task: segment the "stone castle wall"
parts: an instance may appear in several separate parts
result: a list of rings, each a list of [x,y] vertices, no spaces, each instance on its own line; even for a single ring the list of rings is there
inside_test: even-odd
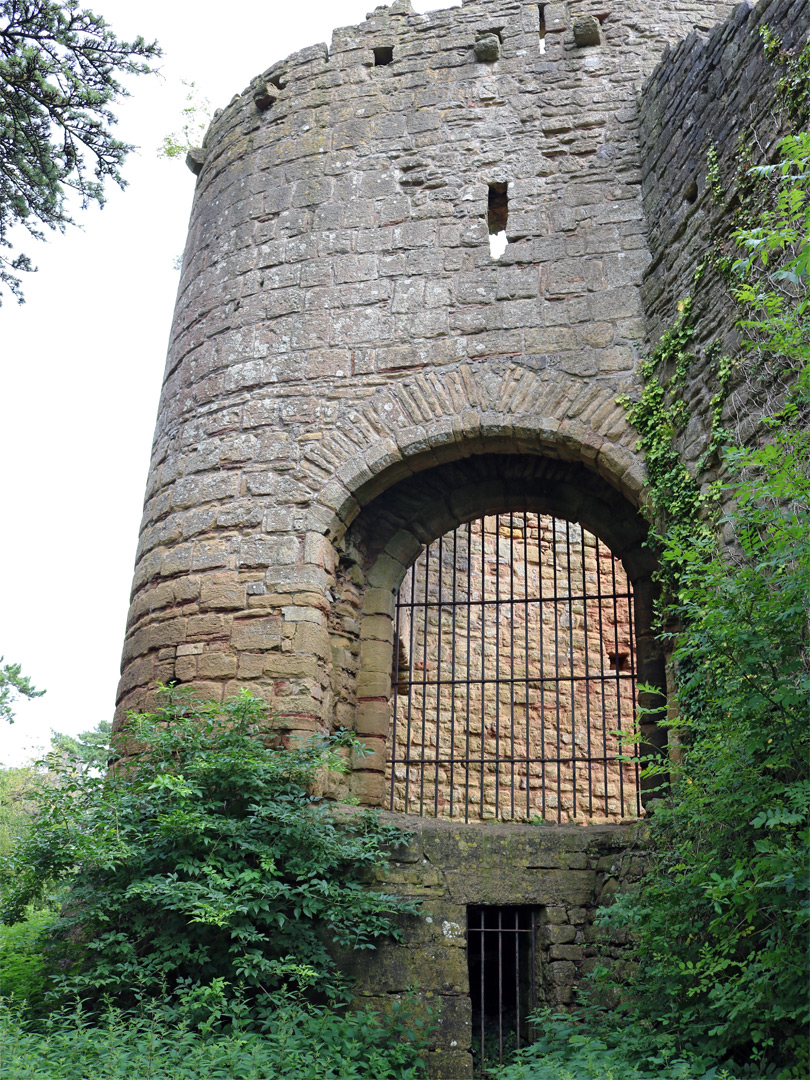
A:
[[[390,593],[424,541],[413,532],[390,538],[389,562],[360,566],[363,613],[385,617],[358,628],[337,609],[357,585],[341,575],[342,538],[362,508],[406,478],[490,452],[581,467],[619,492],[629,524],[643,489],[643,469],[617,395],[634,389],[639,342],[645,331],[639,288],[647,261],[635,99],[666,45],[728,13],[730,4],[684,1],[651,7],[645,0],[630,0],[601,18],[598,45],[577,45],[573,27],[591,8],[585,0],[543,5],[542,30],[539,5],[516,0],[494,0],[419,17],[401,0],[358,26],[335,31],[330,48],[315,45],[272,67],[224,110],[208,134],[194,202],[150,470],[119,691],[118,714],[150,704],[155,682],[178,679],[217,699],[247,685],[286,714],[301,732],[354,720],[370,683],[382,684],[392,666],[378,655],[358,690],[364,639],[379,633],[377,655],[390,651],[390,603],[373,594],[377,586]],[[489,251],[489,186],[508,184],[507,249],[498,261]],[[493,29],[500,39],[498,60],[480,62],[474,43]],[[580,479],[570,479],[567,513],[576,510]],[[392,63],[375,66],[375,49],[392,48]],[[545,511],[554,494],[544,489],[531,508]],[[451,528],[474,512],[459,506]]]
[[[389,875],[380,880],[380,886],[422,901],[419,916],[402,918],[403,943],[382,943],[375,952],[341,955],[341,963],[356,980],[357,1002],[387,1015],[395,1001],[409,1001],[418,1015],[438,1021],[437,1043],[426,1059],[431,1080],[472,1080],[474,1073],[470,1042],[472,1002],[478,988],[470,985],[467,957],[468,909],[471,905],[526,905],[534,910],[537,926],[535,974],[539,1000],[560,1010],[574,1002],[578,982],[597,965],[597,931],[592,922],[598,905],[610,902],[618,889],[637,883],[646,863],[643,827],[611,826],[537,826],[506,824],[467,825],[392,814],[389,818],[412,833],[408,846],[393,853]],[[625,934],[616,931],[606,948],[620,961]]]
[[[293,734],[342,725],[356,730],[368,749],[339,793],[382,806],[392,715],[396,593],[428,543],[487,513],[549,514],[581,525],[609,548],[625,568],[635,597],[638,680],[662,684],[662,658],[652,630],[653,558],[644,544],[644,468],[617,396],[638,390],[637,361],[676,312],[719,213],[705,190],[706,141],[715,141],[723,180],[732,175],[740,117],[772,109],[774,72],[762,62],[755,28],[765,17],[790,45],[808,30],[808,0],[765,0],[756,8],[713,2],[627,0],[606,13],[583,0],[539,5],[516,0],[487,0],[423,17],[397,3],[268,69],[219,115],[194,163],[199,173],[154,445],[123,660],[117,712],[151,706],[156,682],[177,679],[218,700],[244,686],[268,700]],[[382,1009],[413,983],[442,1017],[431,1067],[436,1078],[469,1077],[469,987],[463,947],[468,904],[525,904],[537,908],[544,937],[541,965],[546,1001],[566,1005],[592,957],[592,908],[637,868],[631,827],[557,828],[417,820],[411,853],[393,861],[392,887],[425,897],[424,917],[408,926],[404,945],[381,948],[358,993]],[[711,373],[697,365],[686,392],[697,417],[683,439],[692,462],[706,443]],[[699,342],[710,342],[723,309],[719,292],[696,295]],[[501,225],[506,184],[508,245],[498,260],[489,251],[490,228]],[[644,729],[645,741],[661,743],[660,732]]]
[[[734,353],[737,342],[733,327],[735,315],[726,285],[710,266],[697,285],[693,275],[713,244],[728,237],[740,199],[741,169],[772,160],[779,137],[788,130],[775,83],[783,72],[765,53],[760,31],[767,25],[788,49],[800,50],[810,34],[810,0],[762,0],[755,4],[739,4],[732,17],[705,36],[692,34],[671,51],[645,87],[639,103],[644,208],[649,227],[650,264],[645,270],[642,294],[652,343],[675,318],[679,301],[688,296],[692,298],[698,360],[691,368],[684,396],[693,418],[679,445],[690,468],[696,470],[710,438],[710,398],[717,388],[714,378],[716,363],[704,352],[716,340],[722,353]],[[740,386],[730,397],[721,422],[736,430],[744,441],[753,435],[759,410],[756,390]],[[710,148],[716,150],[720,192],[714,192],[708,178]]]

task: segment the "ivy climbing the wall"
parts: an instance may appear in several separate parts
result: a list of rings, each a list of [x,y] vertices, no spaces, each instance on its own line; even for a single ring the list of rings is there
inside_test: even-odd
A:
[[[730,280],[744,342],[733,366],[718,356],[718,392],[712,402],[716,446],[721,446],[723,479],[701,490],[674,450],[674,434],[687,420],[678,392],[688,362],[691,336],[689,301],[643,371],[644,393],[630,408],[648,464],[667,619],[675,679],[679,759],[670,764],[671,786],[652,822],[653,867],[640,893],[622,898],[604,919],[609,926],[632,925],[637,975],[618,1008],[647,1040],[648,1055],[664,1043],[708,1068],[724,1062],[744,1074],[802,1078],[809,1073],[807,974],[810,769],[810,471],[810,131],[785,137],[774,162],[749,169],[751,200],[738,215]],[[762,410],[753,438],[738,446],[720,425],[726,391],[734,379],[761,388]],[[807,108],[807,51],[787,62],[786,81],[801,73],[786,98],[794,117]]]
[[[669,774],[649,827],[651,869],[639,891],[622,896],[603,916],[603,926],[620,939],[631,929],[629,983],[607,970],[579,1021],[546,1019],[542,1038],[503,1074],[502,1080],[560,1080],[564,1077],[646,1076],[702,1078],[739,1077],[803,1078],[810,1075],[808,964],[810,832],[810,131],[805,130],[810,102],[810,48],[791,56],[766,30],[765,47],[782,69],[780,89],[793,130],[766,164],[748,167],[732,232],[733,252],[700,265],[692,287],[698,291],[708,267],[723,270],[735,305],[742,345],[732,359],[715,346],[703,353],[716,390],[708,405],[713,432],[696,476],[687,469],[676,445],[690,418],[683,392],[697,336],[692,301],[684,299],[676,319],[642,369],[643,388],[638,400],[626,403],[648,466],[651,536],[660,564],[659,630],[669,644],[675,686],[671,738],[680,748],[673,760],[647,762],[650,774]],[[739,401],[754,402],[756,411],[738,425],[733,394],[743,387]],[[712,190],[722,187],[717,158],[709,157]],[[699,475],[711,459],[719,479]]]

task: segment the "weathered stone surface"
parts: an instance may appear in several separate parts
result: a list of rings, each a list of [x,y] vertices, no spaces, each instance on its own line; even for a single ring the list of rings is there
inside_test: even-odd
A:
[[[479,62],[486,63],[491,63],[497,60],[500,55],[500,40],[498,36],[493,33],[483,35],[476,40],[474,46],[474,50],[476,58]]]
[[[678,305],[687,295],[693,299],[690,323],[698,329],[693,346],[697,354],[681,393],[694,419],[679,438],[679,447],[691,469],[696,469],[711,437],[710,400],[718,390],[709,345],[715,343],[732,353],[736,345],[731,297],[724,283],[710,266],[697,285],[694,280],[695,268],[708,253],[708,237],[724,238],[732,227],[744,154],[748,164],[771,160],[775,143],[784,130],[774,63],[766,57],[759,30],[768,25],[786,48],[798,51],[807,39],[810,26],[810,0],[761,0],[756,4],[740,4],[727,22],[713,27],[705,36],[690,36],[673,50],[645,86],[640,105],[640,136],[644,209],[649,225],[650,265],[644,274],[641,293],[649,321],[650,342],[654,342],[677,315]],[[757,415],[757,392],[750,386],[735,388],[722,422],[731,426],[734,417]],[[708,154],[711,147],[717,154],[719,191],[715,192],[708,180]]]
[[[705,180],[706,148],[716,145],[728,203],[742,117],[751,119],[763,147],[775,138],[773,76],[762,55],[758,29],[766,21],[793,48],[807,35],[810,0],[769,0],[737,7],[719,0],[629,1],[597,13],[588,1],[466,0],[462,7],[417,16],[405,0],[332,37],[267,69],[214,120],[203,151],[189,154],[197,185],[155,437],[119,689],[118,712],[155,705],[155,682],[175,677],[217,700],[245,685],[277,707],[292,734],[345,724],[369,739],[374,755],[353,760],[352,796],[375,806],[386,798],[381,767],[391,714],[394,594],[422,545],[485,510],[535,501],[592,529],[624,562],[643,607],[651,607],[653,566],[637,507],[644,501],[644,469],[618,396],[638,392],[639,343],[670,322],[723,207],[714,207]],[[429,900],[403,946],[377,955],[391,964],[379,981],[393,990],[366,999],[387,1009],[416,964],[424,1006],[438,1001],[442,1020],[430,1067],[436,1080],[469,1076],[469,1011],[460,928],[469,903],[529,904],[538,910],[542,972],[550,1003],[566,1005],[591,958],[582,955],[595,904],[641,872],[628,830],[468,827],[416,824],[408,849],[392,854],[390,888]],[[689,374],[686,395],[697,419],[682,437],[687,459],[695,464],[705,448],[712,374],[699,362]],[[489,191],[508,185],[507,247],[499,259],[489,252]],[[725,310],[714,287],[695,294],[703,346],[715,336]],[[641,675],[654,681],[661,656],[645,646],[638,655]]]
[[[601,44],[601,38],[599,21],[594,15],[584,15],[573,20],[572,27],[575,43],[579,47],[595,46]]]
[[[336,31],[331,48],[307,49],[261,73],[216,119],[193,166],[199,175],[157,429],[134,588],[129,635],[140,633],[147,593],[199,570],[232,575],[188,606],[227,614],[262,599],[262,587],[310,586],[325,596],[334,584],[335,540],[359,510],[397,481],[444,461],[492,451],[556,453],[558,436],[538,418],[560,424],[582,387],[596,378],[611,424],[606,440],[634,460],[634,436],[613,404],[637,358],[639,288],[646,258],[644,221],[637,180],[640,161],[632,120],[637,91],[667,45],[731,10],[729,3],[689,2],[660,6],[649,20],[649,0],[629,0],[605,18],[598,68],[582,68],[588,53],[571,47],[574,26],[595,16],[583,0],[544,5],[541,28],[537,4],[522,0],[487,0],[418,16],[404,4],[375,11],[364,24]],[[487,221],[488,184],[508,184],[508,248],[498,261],[490,256]],[[127,651],[121,693],[149,690],[146,672]],[[563,452],[598,467],[588,441],[595,433],[583,425]],[[320,666],[322,688],[337,684],[328,649],[300,639]],[[403,537],[390,544],[388,557],[411,561],[413,541]],[[267,677],[247,661],[238,670],[265,694]],[[601,468],[619,487],[632,471],[612,472],[616,454],[605,453]],[[234,631],[233,651],[256,651],[249,631]],[[374,50],[393,47],[391,62],[372,68]],[[228,637],[228,615],[209,632]],[[370,567],[381,583],[390,572]]]
[[[547,1002],[564,1006],[573,1000],[575,984],[590,966],[585,942],[592,940],[591,925],[604,874],[596,870],[614,861],[629,867],[643,852],[628,858],[624,852],[638,841],[640,830],[634,826],[608,826],[586,829],[568,826],[552,829],[491,823],[464,824],[386,813],[384,818],[411,832],[408,847],[393,852],[389,875],[380,878],[377,887],[423,901],[418,916],[401,916],[402,945],[387,943],[373,953],[340,955],[340,963],[358,976],[358,1003],[389,1002],[410,987],[418,987],[420,1003],[440,1008],[441,1023],[436,1036],[437,1053],[457,1056],[460,1069],[469,1051],[470,991],[466,949],[468,904],[524,905],[536,909],[536,983],[547,988]]]

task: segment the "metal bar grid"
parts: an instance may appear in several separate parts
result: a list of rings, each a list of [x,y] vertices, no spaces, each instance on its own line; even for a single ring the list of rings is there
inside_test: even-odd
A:
[[[624,569],[602,542],[575,523],[527,512],[512,512],[471,521],[429,545],[415,562],[397,596],[394,710],[389,753],[389,807],[433,816],[512,820],[616,820],[641,813],[637,766],[623,760],[630,748],[621,741],[631,731],[635,704],[635,652],[632,589]]]
[[[472,1039],[476,1071],[481,1078],[486,1078],[493,1064],[502,1064],[507,1056],[530,1041],[529,1015],[537,1008],[537,985],[536,914],[530,907],[469,907],[467,915],[467,944],[472,1004]]]

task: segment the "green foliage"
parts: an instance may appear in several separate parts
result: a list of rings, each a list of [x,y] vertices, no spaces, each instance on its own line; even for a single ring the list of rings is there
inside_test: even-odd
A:
[[[181,80],[186,92],[186,103],[182,111],[183,120],[181,129],[165,136],[158,152],[158,156],[170,159],[184,157],[190,149],[201,146],[211,120],[212,106],[208,99],[200,96],[193,81]]]
[[[707,152],[707,179],[712,195],[713,200],[718,203],[722,202],[725,196],[725,190],[722,183],[719,167],[719,161],[716,146],[712,142]]]
[[[288,1002],[269,1018],[261,1034],[238,1026],[226,1032],[200,1030],[184,1022],[169,1024],[160,1016],[147,1019],[109,1009],[94,1021],[81,1011],[55,1013],[42,1031],[30,1026],[13,1007],[0,1001],[0,1073],[6,1080],[129,1080],[133,1077],[161,1080],[306,1080],[418,1080],[425,1075],[419,1052],[426,1042],[422,1034],[413,1035],[413,1023],[405,1011],[395,1014],[383,1024],[369,1011],[339,1015],[330,1012],[308,1011]]]
[[[111,129],[116,120],[108,105],[128,93],[119,80],[120,75],[151,71],[146,61],[159,55],[158,46],[139,37],[132,42],[119,41],[101,17],[79,8],[78,0],[0,0],[0,248],[11,248],[10,229],[20,223],[34,238],[42,238],[41,226],[61,230],[72,221],[64,202],[66,187],[80,195],[82,209],[92,202],[104,203],[103,184],[108,178],[123,186],[120,167],[131,146],[112,137]],[[17,272],[34,269],[25,253],[0,258],[0,285],[6,285],[19,301],[23,299]]]
[[[686,751],[674,771],[671,800],[656,811],[652,827],[655,864],[640,894],[622,899],[604,916],[607,922],[633,925],[638,973],[627,1008],[655,1040],[660,1025],[677,1034],[681,1044],[722,1059],[777,1064],[783,1076],[804,1076],[810,1064],[807,1041],[807,965],[810,780],[810,669],[808,665],[810,590],[810,517],[805,470],[810,444],[784,436],[765,452],[738,455],[750,474],[733,487],[740,505],[734,518],[742,551],[732,558],[705,539],[678,553],[682,568],[677,603],[670,608],[685,628],[676,638],[678,730]],[[795,498],[784,502],[788,483]]]
[[[767,365],[773,375],[794,376],[806,366],[810,350],[810,320],[807,315],[810,298],[810,131],[785,137],[779,144],[779,158],[776,163],[752,168],[749,173],[759,181],[759,190],[765,189],[767,198],[755,221],[742,224],[734,233],[734,238],[745,254],[734,263],[734,297],[746,312],[739,324],[746,334],[745,346],[755,353],[760,372]]]
[[[497,1080],[735,1080],[735,1076],[728,1070],[706,1065],[698,1060],[685,1058],[673,1049],[672,1042],[665,1034],[656,1048],[639,1064],[637,1051],[639,1042],[632,1026],[624,1027],[613,1018],[605,1017],[584,1026],[567,1014],[554,1015],[546,1009],[534,1017],[538,1033],[535,1041],[516,1055],[514,1060],[497,1072]]]
[[[19,695],[32,699],[43,695],[45,691],[36,689],[32,684],[29,677],[22,675],[20,664],[3,664],[4,657],[0,656],[0,721],[14,723],[14,702]],[[2,210],[0,210],[0,230],[2,230]],[[2,186],[0,181],[0,201],[2,198]],[[0,267],[0,282],[2,272]],[[2,235],[0,231],[0,243]]]
[[[810,1071],[807,947],[810,924],[810,506],[810,329],[808,322],[810,211],[810,134],[802,132],[782,140],[776,163],[748,170],[753,196],[733,235],[740,254],[733,264],[733,295],[740,307],[745,349],[734,361],[718,359],[720,390],[711,404],[717,430],[726,381],[743,376],[766,406],[753,448],[722,448],[726,482],[713,493],[732,510],[723,521],[724,545],[712,523],[712,509],[682,466],[672,438],[687,420],[667,407],[677,396],[678,361],[688,342],[688,328],[680,318],[644,372],[645,391],[630,413],[648,457],[657,530],[655,539],[662,565],[673,649],[679,758],[671,763],[672,787],[650,823],[654,863],[641,891],[621,897],[604,915],[604,924],[632,927],[635,976],[611,1013],[610,1023],[632,1031],[630,1058],[645,1068],[662,1046],[704,1069],[727,1066],[743,1076],[805,1077]],[[590,1023],[582,1037],[606,1037],[606,1019]]]
[[[50,769],[64,772],[70,764],[76,771],[83,772],[90,770],[105,772],[112,762],[114,756],[111,746],[112,725],[110,721],[101,721],[94,730],[81,733],[75,737],[52,731],[51,748],[46,757],[46,762]]]
[[[798,54],[784,49],[780,40],[767,26],[763,26],[760,31],[767,56],[785,69],[785,73],[776,86],[786,112],[797,128],[804,126],[810,121],[810,43]]]
[[[162,1002],[171,1011],[191,991],[203,993],[216,982],[242,1001],[255,1020],[272,1013],[277,991],[287,988],[309,997],[337,1002],[346,988],[330,954],[331,943],[355,949],[372,948],[379,937],[396,933],[395,916],[415,911],[412,903],[369,888],[368,879],[386,870],[385,846],[401,842],[403,835],[370,813],[333,809],[309,793],[324,768],[341,768],[353,740],[348,735],[287,746],[268,744],[266,706],[245,692],[224,704],[196,702],[180,691],[164,688],[164,706],[154,714],[131,715],[128,728],[141,750],[106,779],[78,773],[69,764],[55,787],[40,794],[36,824],[14,854],[3,906],[3,919],[14,922],[54,881],[67,880],[69,892],[47,951],[56,1001],[74,997],[96,1003],[105,997],[127,1007],[144,998]]]
[[[675,447],[675,437],[685,427],[689,417],[681,392],[694,355],[689,349],[695,332],[690,320],[692,309],[691,298],[686,298],[679,305],[678,318],[662,337],[652,356],[641,363],[642,391],[638,401],[622,400],[627,409],[628,419],[638,433],[638,449],[643,453],[650,482],[649,490],[653,527],[650,542],[662,556],[660,579],[668,596],[676,587],[682,560],[696,530],[706,534],[709,526],[701,521],[702,501],[699,486],[683,463]],[[664,528],[673,544],[665,546],[658,531]],[[664,370],[668,373],[666,380],[659,375]]]
[[[47,969],[43,950],[46,938],[53,926],[55,915],[52,911],[42,910],[30,913],[23,921],[10,926],[0,925],[0,999],[5,998],[37,1008],[41,1005],[45,994],[47,979]]]
[[[32,767],[20,767],[18,768],[0,769],[0,857],[8,854],[16,842],[24,835],[32,820],[35,808],[35,794],[41,779]]]

